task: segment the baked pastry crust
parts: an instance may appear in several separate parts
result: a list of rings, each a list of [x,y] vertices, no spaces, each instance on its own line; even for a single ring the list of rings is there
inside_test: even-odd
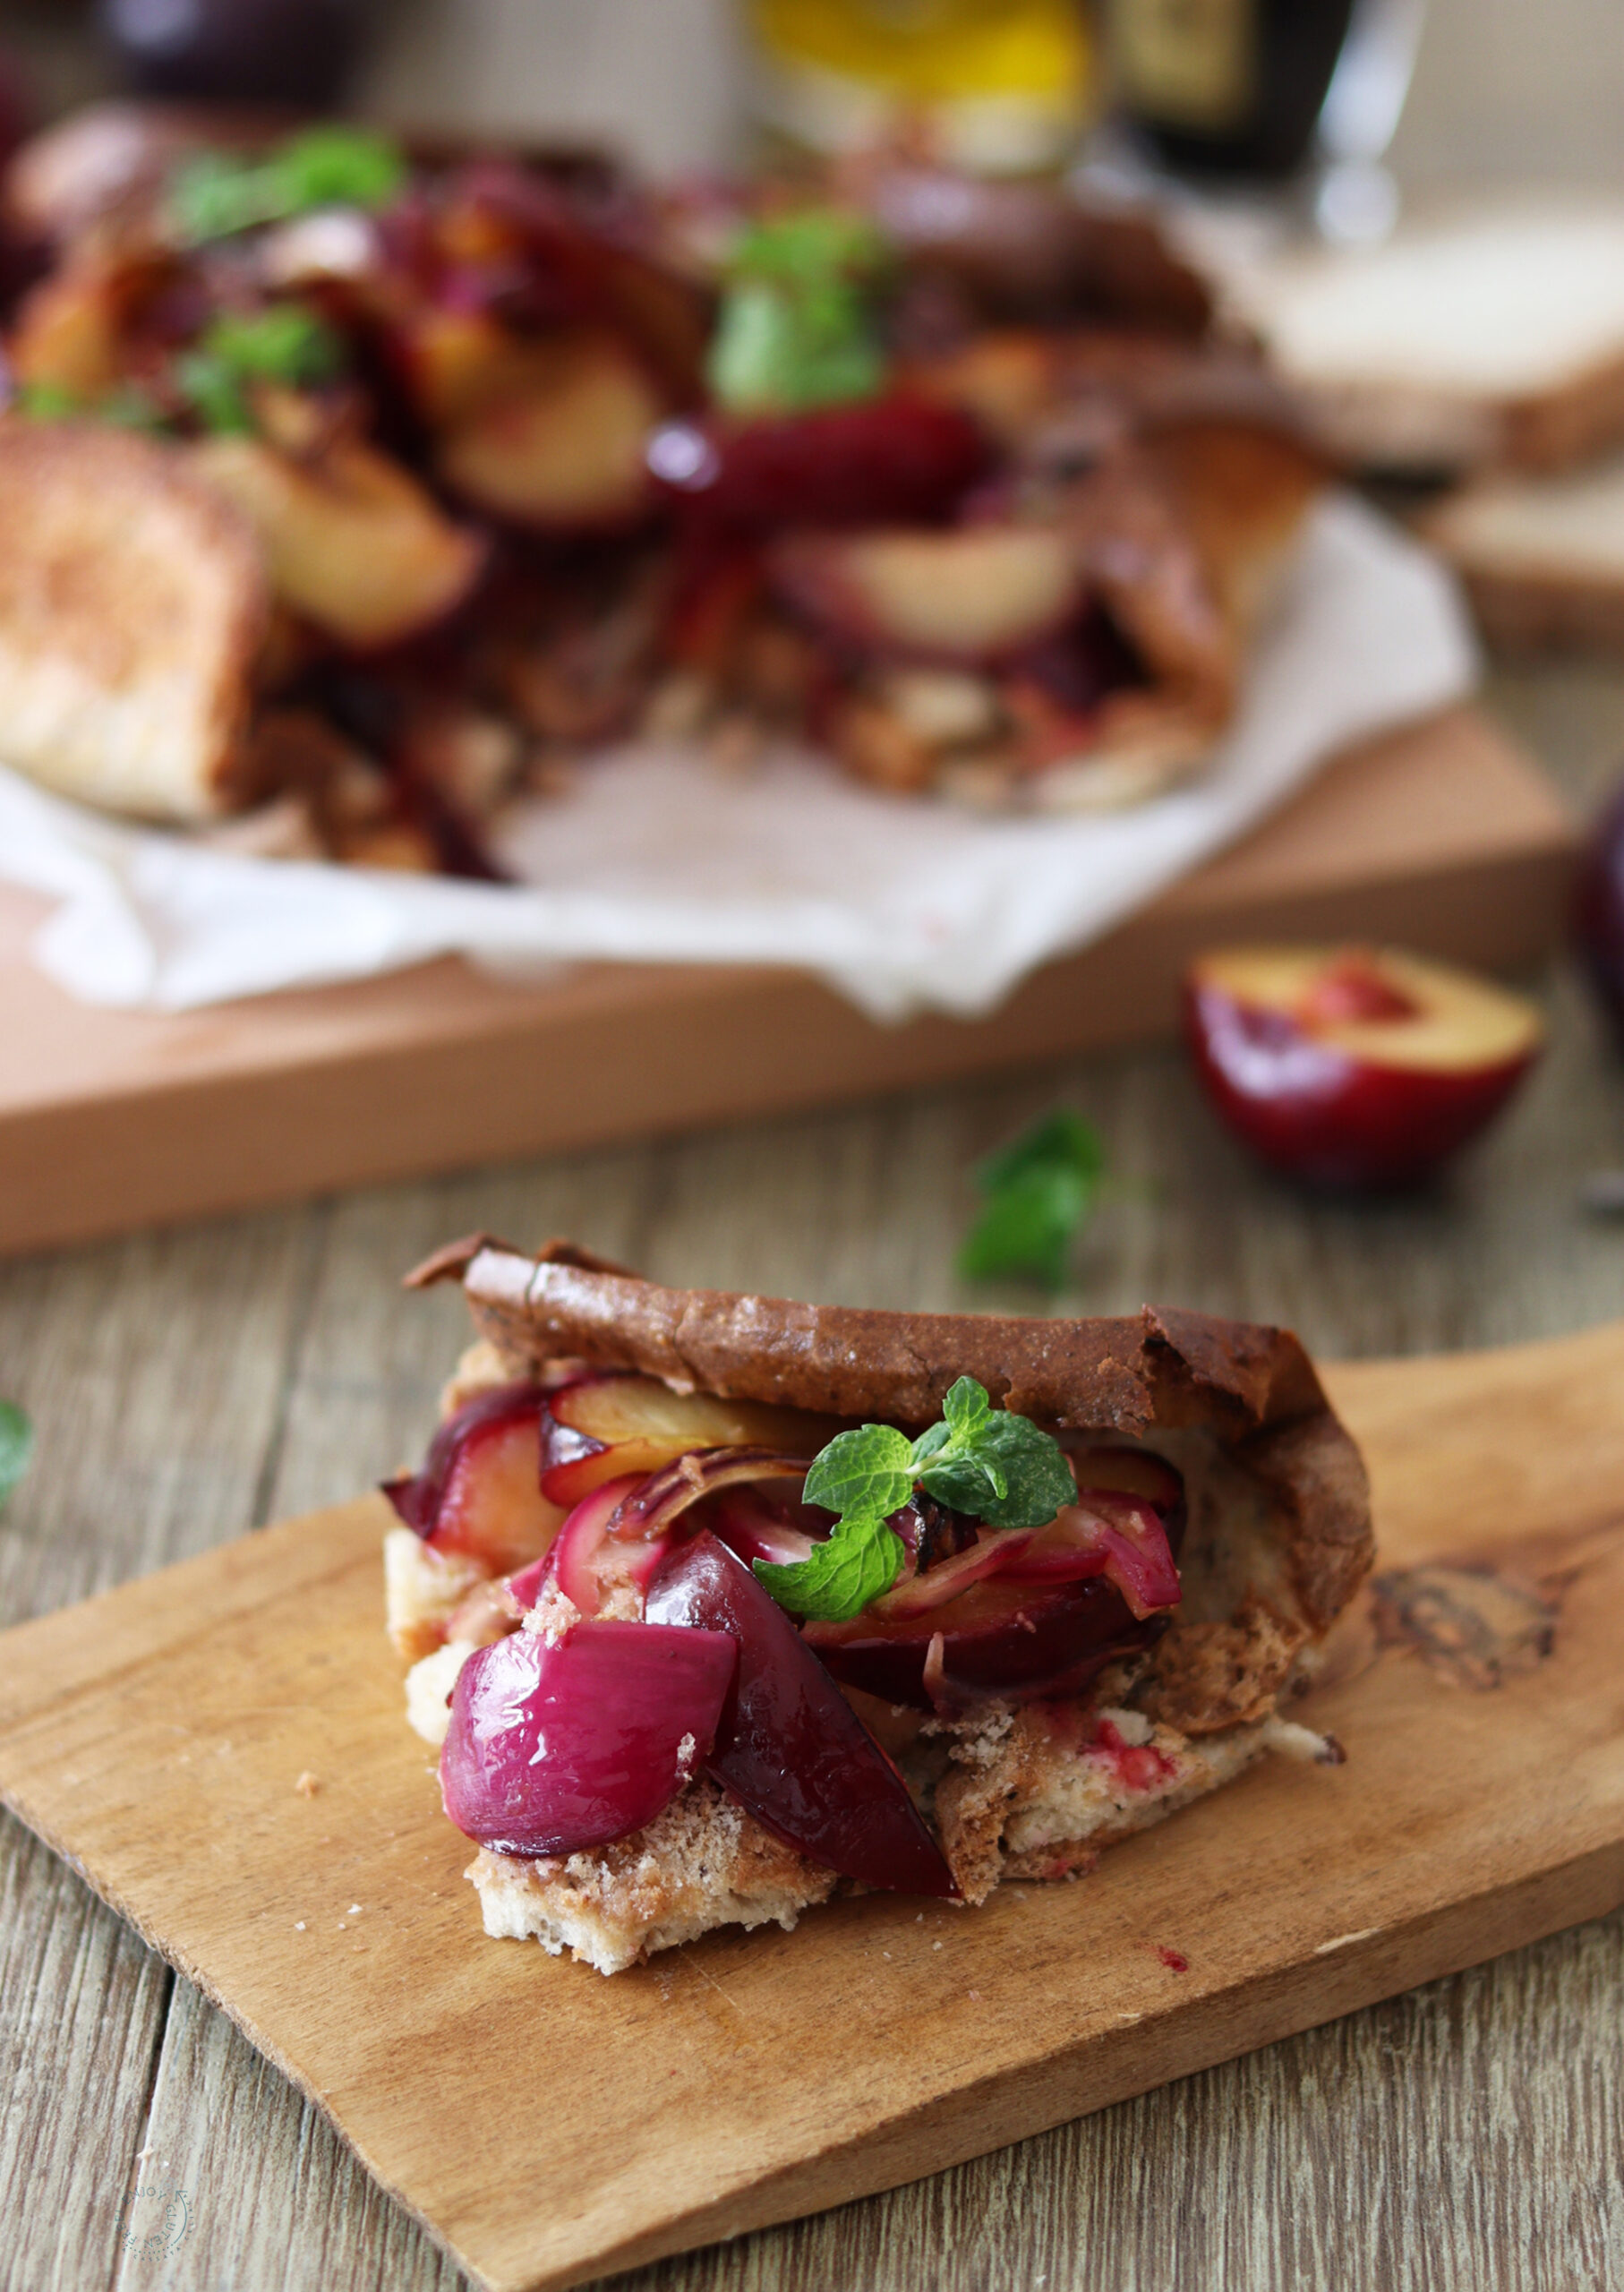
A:
[[[0,425],[0,758],[58,792],[107,809],[175,823],[199,822],[235,808],[235,771],[269,604],[259,552],[248,526],[218,491],[188,473],[182,450],[135,434],[89,424],[11,423]]]

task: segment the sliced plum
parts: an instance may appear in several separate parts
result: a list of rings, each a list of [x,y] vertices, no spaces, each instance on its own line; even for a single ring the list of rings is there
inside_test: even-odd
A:
[[[556,1643],[523,1629],[474,1652],[458,1673],[440,1769],[446,1813],[460,1830],[497,1852],[521,1857],[555,1856],[594,1850],[651,1822],[690,1778],[714,1742],[739,1658],[739,1642],[724,1631],[615,1621],[583,1621]]]
[[[694,521],[739,535],[770,535],[789,527],[927,522],[947,516],[987,473],[993,460],[987,438],[976,422],[959,407],[899,391],[879,400],[734,423],[689,416],[661,425],[649,440],[646,461],[655,484]]]
[[[766,1829],[816,1862],[880,1889],[947,1897],[957,1895],[951,1870],[896,1769],[865,1728],[791,1621],[735,1554],[707,1531],[678,1550],[650,1587],[646,1612],[651,1621],[731,1634],[739,1646],[739,1672],[705,1767]]]
[[[434,1435],[423,1472],[385,1484],[384,1490],[400,1518],[436,1550],[466,1553],[482,1561],[493,1575],[509,1574],[546,1552],[564,1517],[564,1509],[544,1497],[540,1484],[542,1429],[548,1396],[541,1387],[521,1382],[492,1388],[474,1397],[441,1424]]]

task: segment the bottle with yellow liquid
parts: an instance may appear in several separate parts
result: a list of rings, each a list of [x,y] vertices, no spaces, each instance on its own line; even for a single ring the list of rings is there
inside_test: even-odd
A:
[[[1071,155],[1092,115],[1096,93],[1095,58],[1081,0],[747,0],[756,49],[756,108],[765,125],[798,145],[823,154],[857,150],[912,137],[944,163],[989,174],[1035,172],[1060,164]]]

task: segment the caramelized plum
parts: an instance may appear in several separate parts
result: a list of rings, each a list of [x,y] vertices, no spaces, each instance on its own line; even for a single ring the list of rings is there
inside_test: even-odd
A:
[[[221,435],[202,440],[186,449],[196,469],[234,503],[253,527],[278,599],[347,649],[371,651],[394,645],[446,618],[466,598],[485,564],[488,548],[482,538],[451,522],[407,469],[359,440],[337,438],[318,459],[297,462],[257,438]]]
[[[632,1374],[610,1373],[585,1378],[556,1395],[550,1408],[554,1428],[547,1436],[543,1485],[548,1495],[564,1505],[577,1502],[607,1479],[660,1471],[694,1450],[746,1446],[811,1458],[833,1429],[823,1420],[802,1412],[673,1391],[655,1379]]]
[[[707,1532],[679,1549],[652,1585],[646,1610],[651,1621],[731,1633],[739,1646],[739,1672],[705,1767],[765,1828],[811,1860],[881,1889],[952,1897],[957,1891],[946,1863],[896,1769],[860,1723],[808,1646],[740,1560]]]
[[[1120,1447],[1093,1447],[1073,1451],[1080,1499],[1046,1527],[1031,1531],[986,1533],[927,1568],[918,1567],[881,1600],[847,1622],[808,1622],[804,1634],[835,1678],[891,1701],[926,1709],[953,1690],[1021,1700],[1081,1690],[1112,1659],[1150,1643],[1180,1593],[1174,1558],[1185,1522],[1183,1483],[1176,1470],[1151,1452]]]
[[[996,1578],[979,1581],[944,1604],[882,1619],[870,1610],[845,1623],[808,1623],[804,1637],[833,1677],[890,1702],[929,1710],[936,1701],[926,1679],[935,1639],[941,1637],[939,1687],[1021,1701],[1081,1691],[1110,1660],[1150,1643],[1158,1627],[1136,1622],[1118,1589],[1100,1574],[1081,1581],[1047,1585],[1021,1584]]]
[[[947,531],[879,526],[853,536],[791,534],[772,552],[774,577],[791,604],[845,644],[886,657],[956,664],[992,663],[1036,644],[1064,625],[1079,605],[1082,578],[1074,551],[1063,535],[1053,528],[989,523]]]
[[[610,530],[635,524],[648,507],[648,480],[643,459],[643,441],[664,406],[642,364],[611,336],[584,331],[527,347],[529,371],[492,383],[494,394],[450,423],[438,441],[437,467],[449,486],[479,508],[521,525],[558,531]],[[441,374],[437,380],[455,389],[463,379]]]
[[[830,526],[927,522],[948,514],[990,466],[989,447],[977,423],[959,407],[897,393],[875,402],[830,406],[734,424],[694,417],[669,423],[655,430],[647,448],[648,468],[660,490],[699,520],[739,534],[768,535],[789,525]]]
[[[509,1574],[546,1552],[564,1517],[562,1509],[544,1497],[540,1487],[541,1428],[547,1396],[540,1387],[516,1382],[480,1393],[442,1424],[433,1438],[423,1473],[386,1484],[384,1489],[400,1518],[436,1550],[469,1553],[497,1575]]]
[[[648,1824],[682,1787],[713,1745],[739,1655],[736,1641],[723,1631],[609,1621],[584,1621],[556,1644],[523,1629],[476,1651],[458,1672],[440,1769],[446,1813],[465,1834],[499,1852],[523,1857],[561,1855],[594,1849]]]

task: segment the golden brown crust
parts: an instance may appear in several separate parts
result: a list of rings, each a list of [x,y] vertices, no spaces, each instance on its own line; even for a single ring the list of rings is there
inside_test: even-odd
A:
[[[1219,1612],[1182,1619],[1162,1645],[1169,1679],[1183,1676],[1185,1720],[1196,1703],[1188,1683],[1201,1677],[1223,1689],[1221,1725],[1234,1722],[1232,1673],[1283,1678],[1297,1650],[1325,1629],[1368,1570],[1373,1555],[1367,1483],[1356,1447],[1333,1414],[1301,1343],[1288,1331],[1166,1309],[1116,1320],[1061,1320],[893,1313],[663,1287],[609,1269],[569,1244],[555,1243],[532,1259],[476,1235],[438,1253],[413,1279],[460,1278],[480,1330],[517,1373],[561,1355],[654,1375],[679,1388],[920,1427],[933,1420],[956,1377],[975,1376],[997,1403],[1052,1426],[1192,1448],[1227,1491],[1213,1499],[1218,1542],[1226,1536],[1225,1514],[1245,1510],[1252,1541],[1241,1563],[1220,1552],[1209,1569]],[[1251,1654],[1226,1644],[1221,1680],[1192,1644],[1187,1660],[1176,1653],[1183,1636],[1216,1622],[1238,1626]],[[1192,1524],[1192,1551],[1212,1536]]]
[[[1231,1621],[1186,1624],[1165,1636],[1151,1655],[1146,1681],[1135,1691],[1134,1705],[1157,1723],[1194,1736],[1267,1717],[1290,1673],[1302,1642],[1302,1634],[1289,1627],[1261,1600],[1248,1599]]]
[[[0,424],[0,507],[5,538],[0,555],[0,758],[61,792],[113,809],[175,822],[201,819],[231,808],[252,670],[269,613],[264,577],[251,532],[227,502],[187,473],[178,451],[152,440],[107,428],[15,420]]]

